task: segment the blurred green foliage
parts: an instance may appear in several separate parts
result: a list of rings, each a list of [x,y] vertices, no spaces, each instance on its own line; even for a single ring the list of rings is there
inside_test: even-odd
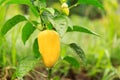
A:
[[[86,26],[86,28],[88,28],[98,33],[101,37],[90,36],[86,34],[75,32],[71,34],[70,32],[66,33],[62,39],[64,41],[67,43],[71,43],[75,42],[82,46],[85,52],[87,61],[85,68],[83,68],[81,64],[80,70],[73,67],[72,68],[77,73],[79,73],[82,69],[87,71],[87,75],[97,80],[115,80],[113,79],[119,80],[120,78],[120,26],[119,28],[120,20],[120,11],[119,7],[120,5],[117,0],[101,0],[102,4],[103,4],[105,9],[105,13],[103,15],[103,13],[100,9],[96,9],[96,8],[90,5],[89,6],[83,5],[78,6],[72,9],[71,10],[70,17],[72,20],[73,24],[78,25]],[[21,37],[22,27],[20,27],[24,25],[24,22],[17,25],[16,26],[20,26],[18,27],[13,28],[4,38],[0,33],[0,67],[12,65],[16,66],[14,65],[19,62],[18,61],[24,57],[28,56],[33,55],[32,46],[33,42],[34,42],[33,38],[35,38],[37,34],[38,31],[35,31],[35,34],[31,36],[25,46],[21,40]],[[22,14],[27,15],[29,12],[30,16],[30,19],[35,19],[32,12],[28,10],[28,6],[24,5],[16,5],[7,6],[9,5],[3,6],[6,4],[2,4],[0,7],[1,12],[0,13],[0,30],[5,21],[17,14]],[[59,75],[64,75],[64,77],[65,77],[71,68],[71,67],[70,64],[65,61],[64,61],[60,63],[62,64],[56,64],[54,72],[57,74],[57,72],[60,72]],[[60,3],[57,3],[57,0],[52,0],[50,1],[48,0],[48,6],[52,6],[58,9],[60,8]],[[63,46],[62,51],[62,56],[64,56],[72,52],[71,48],[66,48],[66,46],[62,45]],[[99,76],[103,76],[100,79],[97,77],[100,73],[101,75]],[[56,79],[54,80],[59,80],[59,76],[54,78]],[[79,60],[77,54],[75,59]],[[75,3],[76,0],[70,0],[74,3]],[[13,54],[17,54],[13,56],[10,55]],[[71,5],[73,4],[68,4]]]

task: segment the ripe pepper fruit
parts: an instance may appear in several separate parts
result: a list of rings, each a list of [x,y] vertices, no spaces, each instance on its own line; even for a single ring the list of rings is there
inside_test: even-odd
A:
[[[44,63],[46,67],[50,68],[54,66],[54,65],[57,61],[59,57],[60,53],[60,39],[59,35],[56,31],[52,30],[45,30],[41,32],[40,32],[38,36],[38,42],[39,50],[42,56],[43,60]]]

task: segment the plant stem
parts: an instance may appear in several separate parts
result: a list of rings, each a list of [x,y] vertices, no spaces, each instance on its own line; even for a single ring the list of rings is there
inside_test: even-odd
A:
[[[16,63],[16,51],[15,42],[16,44],[15,32],[14,33],[15,29],[14,28],[14,31],[12,31],[12,38],[11,36],[12,44],[12,51],[11,56],[12,54],[11,58],[12,56],[12,63],[15,67]]]
[[[79,4],[77,3],[74,4],[68,8],[70,9],[77,6]]]
[[[35,6],[37,10],[37,11],[39,14],[40,24],[41,22],[42,27],[44,27],[44,22],[41,15],[41,11],[38,6],[39,6],[39,2],[36,7],[35,3],[34,5],[34,0],[31,0],[31,1],[34,7]],[[42,30],[37,27],[34,27],[36,28],[41,31]],[[40,0],[35,0],[38,2]]]
[[[49,68],[48,71],[48,80],[52,80],[51,79],[52,68]]]

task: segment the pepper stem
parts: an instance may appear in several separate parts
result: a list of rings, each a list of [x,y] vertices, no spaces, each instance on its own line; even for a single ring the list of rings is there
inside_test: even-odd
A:
[[[48,71],[48,80],[52,80],[51,79],[52,68],[49,68]]]

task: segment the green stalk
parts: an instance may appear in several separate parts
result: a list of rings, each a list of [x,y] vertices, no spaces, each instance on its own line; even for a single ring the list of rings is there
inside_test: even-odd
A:
[[[3,51],[3,57],[2,55],[3,59],[3,66],[5,66],[7,61],[6,58],[6,53],[4,49]]]
[[[52,80],[51,79],[52,68],[49,68],[48,71],[48,80]]]
[[[39,14],[39,16],[40,22],[43,28],[45,28],[45,26],[44,22],[42,18],[42,14],[41,16],[42,12],[42,10],[40,10],[38,6],[39,6],[39,2],[36,7],[35,3],[34,5],[34,0],[31,0],[31,1],[33,5],[34,6],[35,6]],[[42,30],[37,27],[34,27],[37,29],[41,31]],[[35,0],[38,2],[40,0]]]
[[[74,4],[68,8],[70,9],[77,6],[79,3],[76,3]]]
[[[16,63],[16,50],[15,45],[16,39],[15,41],[14,34],[15,34],[13,30],[12,33],[12,39],[11,37],[12,43],[12,63],[14,67]]]

